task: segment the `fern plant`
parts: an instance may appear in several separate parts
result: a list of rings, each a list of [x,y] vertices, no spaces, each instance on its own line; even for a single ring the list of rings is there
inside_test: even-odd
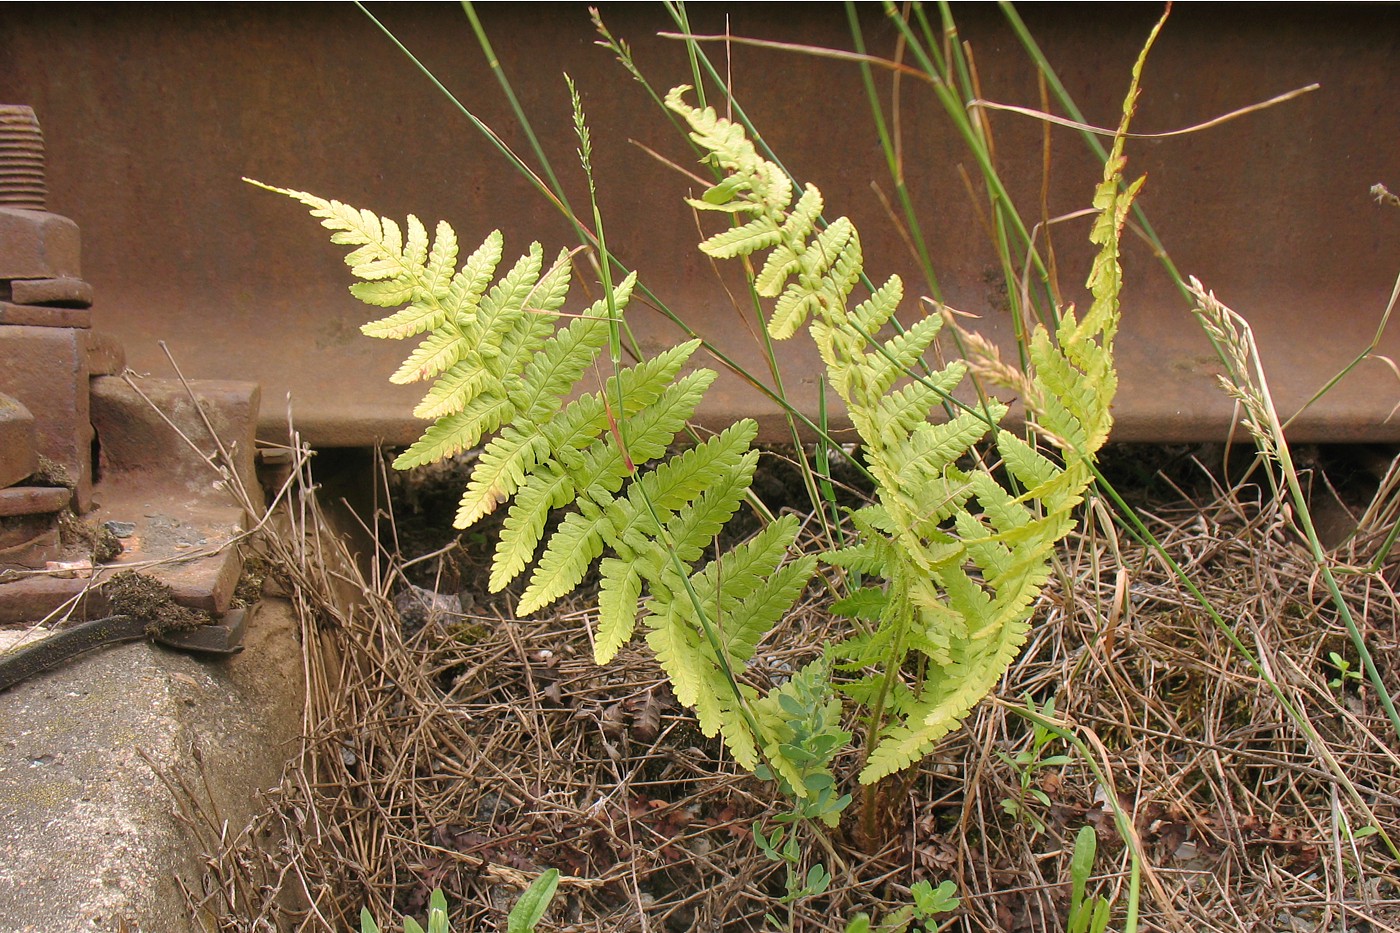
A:
[[[857,621],[856,632],[764,696],[744,680],[758,643],[793,604],[815,571],[815,558],[791,553],[798,522],[789,515],[705,564],[716,536],[739,507],[757,467],[756,423],[746,419],[685,451],[667,453],[716,374],[705,368],[684,371],[700,342],[688,341],[603,377],[595,374],[637,280],[630,274],[581,314],[563,315],[572,272],[566,252],[547,267],[538,243],[494,281],[505,247],[495,231],[461,263],[454,230],[440,222],[433,237],[413,215],[405,224],[301,191],[260,185],[306,204],[348,254],[357,299],[395,311],[362,327],[372,338],[423,338],[390,381],[432,383],[414,413],[433,422],[394,463],[404,470],[482,446],[456,515],[455,526],[465,529],[509,501],[488,580],[494,593],[530,570],[517,610],[534,613],[575,589],[596,561],[600,578],[595,656],[607,664],[643,622],[649,647],[707,736],[721,735],[739,764],[777,778],[809,817],[832,825],[849,798],[838,796],[830,762],[846,739],[832,681],[868,710],[869,742],[860,779],[869,785],[916,762],[994,686],[1026,637],[1031,604],[1048,575],[1051,549],[1071,528],[1096,452],[1107,438],[1115,382],[1111,345],[1118,318],[1118,238],[1135,186],[1120,192],[1122,133],[1096,196],[1098,257],[1090,283],[1095,301],[1082,322],[1066,311],[1054,340],[1042,326],[1031,341],[1029,372],[1003,365],[989,345],[973,339],[974,359],[922,376],[923,358],[944,324],[939,316],[924,316],[887,340],[876,336],[895,318],[904,288],[895,276],[852,304],[864,267],[859,235],[846,217],[822,224],[822,194],[810,184],[797,197],[785,172],[759,155],[741,126],[685,102],[686,86],[665,98],[724,177],[691,205],[742,220],[699,246],[717,259],[763,255],[754,289],[774,301],[768,331],[780,340],[807,329],[858,434],[879,499],[848,514],[855,541],[821,559],[875,581],[835,607]],[[1015,387],[1040,434],[1060,450],[1057,459],[997,425],[1007,408],[993,402],[938,423],[929,419],[974,367],[985,377]],[[964,462],[990,432],[1006,486],[987,467]],[[1122,129],[1136,93],[1136,69]]]

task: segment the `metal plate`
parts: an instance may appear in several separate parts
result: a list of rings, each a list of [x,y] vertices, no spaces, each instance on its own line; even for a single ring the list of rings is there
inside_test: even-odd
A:
[[[83,277],[96,287],[95,325],[121,338],[136,369],[165,371],[157,340],[166,340],[187,374],[263,383],[262,434],[285,438],[288,394],[302,435],[321,446],[409,441],[420,428],[408,414],[420,391],[385,381],[409,347],[361,338],[356,328],[371,313],[348,297],[342,255],[297,205],[242,184],[244,175],[333,197],[389,215],[451,220],[465,244],[502,227],[512,256],[539,238],[550,252],[575,243],[566,225],[360,12],[347,5],[165,6],[12,6],[0,22],[0,99],[33,104],[47,139],[51,210],[77,219],[84,235]],[[1395,106],[1400,18],[1386,6],[1179,4],[1148,66],[1136,129],[1151,133],[1192,124],[1315,81],[1321,91],[1195,136],[1132,143],[1130,171],[1149,174],[1142,202],[1182,271],[1195,274],[1253,322],[1285,417],[1369,342],[1400,268],[1400,211],[1374,204],[1367,191],[1377,181],[1400,189],[1400,109]],[[586,203],[562,71],[576,78],[590,119],[610,245],[691,325],[755,371],[766,372],[751,323],[695,251],[696,222],[681,201],[689,183],[633,145],[633,140],[685,165],[694,157],[636,84],[596,46],[583,5],[486,4],[479,9],[497,52],[575,204]],[[850,64],[736,46],[729,69],[741,100],[793,172],[822,186],[831,213],[848,213],[862,230],[870,274],[909,274],[910,292],[925,291],[871,184],[891,190],[857,73]],[[1117,439],[1165,441],[1224,438],[1233,409],[1215,387],[1213,353],[1148,249],[1129,245]],[[985,229],[958,173],[968,158],[925,88],[907,80],[901,90],[907,167],[947,300],[1004,338],[1009,328]],[[1113,125],[1131,64],[1158,8],[1039,4],[1022,13],[1089,120]],[[458,7],[397,4],[371,8],[509,145],[528,151]],[[1292,426],[1296,440],[1396,440],[1400,382],[1383,362],[1368,362]],[[842,8],[834,4],[693,6],[696,30],[737,34],[850,48]],[[989,5],[956,8],[987,98],[1036,107],[1034,72],[996,10]],[[605,6],[602,14],[660,88],[691,80],[681,47],[653,35],[672,26],[657,7]],[[1042,127],[1013,114],[992,114],[1000,168],[1020,205],[1039,203]],[[1074,132],[1054,131],[1049,210],[1055,215],[1086,206],[1098,169]],[[757,413],[771,438],[785,435],[781,420],[758,394],[729,379],[715,388],[702,415],[713,424]],[[783,346],[789,394],[814,413],[816,358],[801,337]],[[1084,220],[1057,226],[1054,244],[1069,298],[1087,270]],[[675,340],[676,328],[638,306],[632,323],[649,351]],[[895,33],[872,7],[864,20],[871,51],[889,53]],[[1400,355],[1400,336],[1388,335],[1381,352]]]

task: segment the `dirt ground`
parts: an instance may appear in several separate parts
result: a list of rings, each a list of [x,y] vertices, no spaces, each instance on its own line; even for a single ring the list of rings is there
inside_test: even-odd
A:
[[[1115,931],[1136,908],[1140,931],[1400,931],[1400,880],[1382,836],[1400,840],[1400,742],[1359,667],[1350,636],[1293,527],[1293,516],[1239,451],[1111,447],[1104,468],[1166,551],[1155,553],[1112,522],[1109,503],[1091,499],[1078,531],[1064,542],[1025,649],[996,692],[924,762],[886,790],[892,831],[877,852],[861,846],[846,824],[810,844],[835,877],[826,894],[783,906],[783,871],[755,847],[751,828],[783,807],[774,787],[742,772],[675,701],[653,658],[635,642],[606,668],[593,664],[588,589],[536,619],[514,618],[515,592],[483,592],[493,534],[489,523],[460,534],[449,529],[462,468],[379,480],[359,521],[316,506],[309,474],[293,485],[287,520],[266,549],[276,577],[301,608],[308,680],[307,739],[260,819],[241,832],[207,833],[209,871],[191,898],[219,930],[353,930],[364,905],[389,929],[400,913],[423,917],[430,890],[444,889],[458,931],[504,929],[505,911],[538,871],[553,866],[565,876],[541,931],[763,930],[770,912],[802,931],[840,931],[858,910],[881,916],[908,902],[913,882],[954,880],[962,904],[940,929],[1014,932],[1065,930],[1071,900],[1070,859],[1077,832],[1092,826],[1099,846],[1088,889],[1112,902]],[[1400,634],[1395,589],[1400,558],[1382,552],[1399,508],[1393,452],[1342,448],[1305,451],[1309,480],[1347,602],[1392,693],[1400,683]],[[811,658],[829,625],[815,588],[761,648],[756,677],[772,680]],[[789,455],[767,453],[758,491],[773,509],[811,510]],[[1051,735],[1042,744],[1016,707],[1053,703],[1053,716],[1081,740],[1078,749]],[[1128,833],[1115,826],[1110,792],[1132,819]],[[357,538],[369,559],[352,560],[342,542]],[[853,783],[854,758],[838,761],[840,775]]]

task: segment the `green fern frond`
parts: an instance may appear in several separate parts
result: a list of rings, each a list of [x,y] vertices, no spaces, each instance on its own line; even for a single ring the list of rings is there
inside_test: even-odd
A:
[[[543,462],[521,484],[501,529],[488,586],[492,592],[497,592],[522,572],[535,555],[549,512],[573,503],[591,503],[596,510],[608,506],[632,468],[662,455],[683,427],[716,374],[711,370],[698,370],[663,388],[654,402],[636,413],[628,412],[627,456],[610,434],[585,448],[574,464],[557,455]]]
[[[456,455],[472,448],[479,442],[489,421],[475,412],[465,411],[442,417],[426,430],[422,436],[392,462],[394,467],[403,470],[436,462]]]
[[[443,303],[449,321],[458,326],[467,326],[474,321],[476,311],[504,254],[504,238],[498,229],[492,232],[468,257],[460,269],[451,277],[446,299]],[[377,322],[373,322],[361,328],[369,336],[395,336],[376,332]],[[425,270],[424,278],[435,275],[437,270]]]
[[[1028,497],[1041,498],[1044,490],[1059,479],[1064,470],[1021,438],[1004,430],[999,430],[997,436],[997,448],[1006,470],[1024,486]]]
[[[458,528],[469,527],[510,496],[523,480],[528,470],[547,457],[551,448],[544,435],[543,428],[558,411],[562,400],[595,359],[607,340],[606,322],[595,316],[586,315],[573,321],[537,352],[525,369],[511,406],[519,415],[511,420],[510,426],[483,449],[459,508],[455,523]]]
[[[570,393],[607,342],[606,304],[600,301],[557,333],[547,347],[538,351],[525,368],[519,402],[522,417],[533,423],[542,423],[559,410],[561,401]],[[624,296],[628,294],[635,278],[629,277],[617,289],[621,306],[626,304]]]
[[[886,730],[860,776],[861,783],[870,784],[908,767],[923,758],[938,740],[957,727],[981,698],[994,689],[1025,640],[1029,627],[1024,620],[1016,620],[997,628],[993,635],[969,646],[961,658],[946,666],[932,671],[920,697],[902,707],[903,718]]]
[[[426,420],[432,420],[464,410],[468,404],[491,384],[490,374],[477,365],[459,360],[441,374],[427,393],[414,408],[413,416]]]
[[[758,641],[791,606],[815,570],[815,558],[804,555],[774,571],[783,561],[797,533],[798,523],[794,516],[785,516],[766,527],[756,536],[713,561],[694,578],[695,587],[707,609],[713,608],[712,618],[719,633],[720,646],[731,666],[740,667],[752,658]]]
[[[781,241],[782,232],[764,217],[709,237],[700,247],[706,254],[717,258],[730,259],[751,254],[759,249],[771,247]]]
[[[856,305],[852,310],[850,315],[851,323],[858,331],[872,337],[892,319],[904,297],[904,290],[902,279],[896,275],[892,275],[865,300]]]
[[[535,554],[551,511],[574,502],[576,487],[572,476],[555,460],[545,462],[519,483],[505,519],[502,524],[492,562],[488,583],[489,592],[499,592],[524,570]],[[499,493],[502,500],[510,497],[510,493]]]
[[[497,592],[535,562],[518,610],[533,613],[577,587],[590,566],[601,557],[597,658],[604,663],[629,639],[649,594],[649,639],[683,702],[694,707],[705,731],[721,733],[739,761],[756,767],[759,748],[774,746],[750,712],[758,692],[736,680],[754,647],[804,588],[815,564],[812,558],[786,559],[797,523],[787,518],[695,572],[744,497],[757,464],[755,423],[747,420],[688,450],[665,456],[716,374],[707,368],[680,374],[701,341],[690,341],[613,372],[596,392],[580,391],[630,298],[636,277],[628,276],[585,312],[558,326],[572,271],[565,252],[547,269],[538,243],[496,279],[504,248],[500,232],[492,233],[455,271],[459,244],[449,225],[441,222],[431,243],[424,225],[410,216],[404,228],[372,213],[286,189],[274,189],[304,202],[349,252],[357,297],[377,307],[400,308],[362,327],[367,335],[396,339],[424,335],[390,380],[432,382],[415,413],[434,422],[395,462],[400,468],[424,464],[474,448],[486,438],[459,506],[455,524],[463,528],[508,502],[487,585]],[[709,244],[720,255],[742,255],[776,244],[785,233],[766,219],[791,202],[791,184],[782,172],[758,162],[747,176],[705,193],[697,208],[754,217]],[[787,237],[810,235],[820,210],[820,197],[813,188],[786,222]],[[713,144],[753,152],[744,134],[715,124]],[[542,542],[551,519],[563,512],[552,535]],[[825,268],[842,259],[807,258]],[[733,192],[743,192],[746,203],[731,204]]]
[[[541,557],[517,608],[521,615],[530,615],[577,588],[591,563],[603,553],[602,518],[589,518],[578,512],[571,512],[564,517]]]
[[[743,670],[761,638],[801,594],[814,569],[815,560],[808,555],[781,566],[798,528],[795,518],[785,517],[691,576],[689,590],[677,585],[672,573],[665,590],[658,590],[653,614],[647,617],[647,641],[675,685],[677,700],[695,710],[702,731],[709,736],[720,734],[737,759],[751,768],[756,762],[756,742],[749,723],[739,715],[728,680]],[[715,645],[708,640],[700,613],[718,635]],[[732,495],[721,492],[716,495],[720,502],[728,502]],[[741,491],[747,482],[732,484]]]
[[[942,329],[942,318],[935,316],[929,316],[920,319],[884,344],[882,353],[865,355],[864,362],[868,371],[864,381],[864,390],[872,396],[880,396],[888,393],[895,383],[915,369]],[[948,392],[961,381],[962,371],[951,369],[945,376],[951,383]],[[924,385],[916,381],[915,385]]]
[[[585,450],[577,468],[579,499],[588,498],[601,507],[609,504],[625,478],[637,467],[661,456],[684,427],[717,374],[701,368],[665,387],[653,404],[634,412],[625,404],[624,450],[610,434],[606,443],[595,445]]]
[[[872,663],[899,672],[909,651],[927,659],[923,685],[916,691],[898,690],[888,676],[854,691],[889,705],[896,717],[867,761],[860,780],[868,783],[910,765],[959,722],[996,683],[1024,639],[1032,601],[1047,578],[1052,545],[1072,527],[1073,513],[1091,474],[1083,465],[1107,438],[1116,381],[1111,354],[1118,288],[1117,242],[1127,207],[1116,182],[1117,162],[1109,167],[1095,202],[1102,215],[1093,239],[1102,249],[1090,282],[1096,301],[1084,323],[1065,315],[1056,346],[1042,327],[1031,340],[1032,377],[1015,382],[1038,429],[1060,445],[1068,466],[1062,469],[1026,442],[998,429],[994,435],[1009,474],[1030,490],[1015,496],[979,467],[967,473],[956,466],[1006,412],[999,402],[934,423],[929,418],[961,381],[968,367],[960,364],[915,377],[940,330],[941,319],[927,315],[874,348],[877,332],[895,316],[904,289],[893,277],[852,309],[847,307],[863,267],[859,235],[845,217],[817,230],[820,195],[808,185],[798,206],[789,210],[790,188],[768,198],[761,186],[777,172],[743,137],[743,131],[708,108],[691,107],[680,87],[667,96],[667,105],[689,122],[692,138],[729,174],[705,195],[710,207],[749,214],[744,227],[707,239],[700,250],[715,256],[748,255],[770,249],[755,283],[759,295],[776,296],[768,328],[774,338],[790,337],[811,317],[810,332],[864,447],[866,463],[877,482],[878,505],[850,513],[860,542],[823,555],[824,562],[887,581],[880,621],[875,631],[842,643],[848,670]],[[999,360],[978,372],[1009,372]]]
[[[758,452],[750,450],[743,455],[735,466],[716,482],[707,486],[692,502],[690,508],[676,514],[666,523],[664,538],[673,554],[685,564],[692,564],[703,556],[706,549],[737,509],[751,482],[758,460]]]
[[[679,611],[648,615],[646,622],[650,628],[645,639],[672,685],[677,701],[692,709],[700,701],[702,694],[713,695],[715,690],[712,680],[712,670],[701,651],[700,644],[702,635]],[[707,736],[714,736],[719,728],[718,717],[711,716],[708,722],[702,718],[701,725]]]
[[[558,328],[571,271],[565,254],[546,270],[538,243],[492,285],[504,248],[494,233],[453,273],[459,246],[450,227],[439,223],[434,236],[413,216],[405,225],[301,192],[273,188],[303,202],[349,253],[356,297],[393,312],[365,326],[365,333],[394,339],[427,334],[390,379],[434,382],[415,411],[436,421],[395,465],[431,462],[489,440],[479,456],[456,516],[461,527],[510,502],[492,563],[489,587],[497,591],[534,564],[519,608],[534,612],[575,588],[598,558],[601,581],[595,655],[603,662],[615,655],[644,616],[649,646],[707,735],[721,734],[739,762],[755,767],[761,752],[798,797],[833,790],[827,753],[844,739],[827,663],[816,663],[762,698],[742,678],[757,646],[806,586],[815,561],[787,558],[798,522],[784,517],[726,554],[713,544],[749,488],[758,459],[749,422],[667,459],[667,452],[716,375],[706,368],[680,375],[698,340],[613,372],[596,393],[580,386],[614,329],[634,282],[629,278],[584,316]],[[715,258],[750,258],[756,293],[773,301],[766,329],[777,340],[808,329],[860,439],[879,499],[847,515],[856,540],[820,558],[884,583],[863,598],[878,620],[832,649],[832,660],[853,677],[847,694],[890,715],[860,776],[867,783],[914,763],[994,686],[1026,638],[1031,605],[1048,577],[1053,545],[1069,530],[1091,475],[1088,464],[1108,435],[1116,379],[1112,357],[1121,275],[1117,245],[1136,186],[1121,187],[1122,146],[1141,61],[1096,201],[1098,257],[1088,282],[1095,301],[1082,321],[1066,311],[1053,338],[1042,326],[1030,339],[1031,374],[1015,374],[983,342],[972,344],[978,373],[1013,384],[1038,432],[1060,447],[1057,463],[1029,442],[994,428],[1006,408],[997,402],[945,419],[941,410],[968,371],[962,363],[934,371],[925,358],[940,333],[940,319],[924,315],[894,336],[879,336],[897,313],[904,287],[896,276],[850,307],[865,270],[860,235],[846,217],[823,223],[821,192],[807,184],[797,197],[785,171],[761,157],[742,126],[685,101],[685,86],[665,98],[724,177],[690,205],[728,218],[730,228],[709,236],[699,248]],[[1014,494],[968,454],[992,432],[1007,475],[1022,488]]]

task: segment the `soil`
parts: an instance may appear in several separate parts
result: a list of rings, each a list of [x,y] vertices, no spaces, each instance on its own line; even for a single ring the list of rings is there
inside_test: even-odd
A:
[[[124,571],[115,575],[104,586],[113,614],[126,615],[141,619],[148,619],[147,632],[152,635],[164,632],[190,630],[210,622],[209,614],[176,603],[172,589],[168,585],[151,576],[133,571]]]

